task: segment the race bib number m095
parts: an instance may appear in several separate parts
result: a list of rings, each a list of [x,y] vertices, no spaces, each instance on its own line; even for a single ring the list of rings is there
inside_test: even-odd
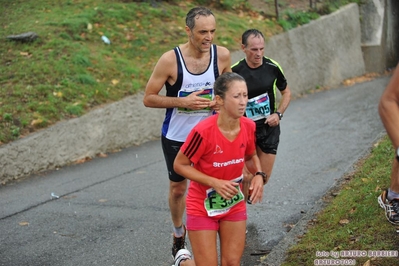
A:
[[[254,121],[261,120],[259,119],[265,118],[270,115],[270,103],[269,98],[267,92],[256,97],[249,99],[247,104],[246,111],[246,117],[247,117]]]

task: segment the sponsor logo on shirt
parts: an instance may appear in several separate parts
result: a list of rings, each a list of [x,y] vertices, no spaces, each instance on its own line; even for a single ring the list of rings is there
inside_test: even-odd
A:
[[[212,83],[208,81],[207,82],[203,82],[191,83],[185,85],[184,87],[187,88],[193,88],[208,87],[212,85]]]
[[[223,153],[223,150],[219,147],[221,146],[217,145],[216,146],[214,154],[219,154]]]
[[[221,167],[225,167],[230,165],[239,164],[244,162],[244,158],[240,158],[238,159],[234,159],[224,162],[213,162],[213,167],[217,168]]]

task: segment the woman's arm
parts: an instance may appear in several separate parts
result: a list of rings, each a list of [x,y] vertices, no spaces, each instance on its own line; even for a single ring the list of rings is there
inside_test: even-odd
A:
[[[180,175],[188,179],[210,187],[214,188],[218,194],[219,194],[224,198],[228,200],[232,199],[238,192],[237,188],[236,188],[239,184],[235,182],[224,180],[209,176],[201,172],[193,167],[192,163],[186,155],[179,151],[175,159],[174,164],[174,170]]]
[[[265,181],[264,183],[263,176],[259,174],[255,175],[258,172],[262,172],[261,167],[260,160],[255,151],[252,155],[246,156],[246,164],[247,168],[254,176],[251,181],[249,189],[250,199],[250,201],[254,204],[262,201],[263,197],[263,192]],[[266,183],[268,179],[268,177],[267,176],[266,179]]]

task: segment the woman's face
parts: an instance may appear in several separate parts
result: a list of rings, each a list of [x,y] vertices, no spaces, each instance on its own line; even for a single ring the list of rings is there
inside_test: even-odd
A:
[[[244,115],[246,107],[248,100],[248,96],[247,87],[245,82],[240,80],[234,80],[228,84],[228,88],[225,94],[224,99],[221,99],[223,108],[227,115],[233,118],[238,118]]]

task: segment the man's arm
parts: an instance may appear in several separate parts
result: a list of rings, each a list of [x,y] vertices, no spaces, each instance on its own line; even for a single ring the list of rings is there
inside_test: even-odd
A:
[[[281,91],[282,96],[280,100],[279,107],[278,105],[277,111],[283,114],[286,110],[287,109],[291,99],[291,91],[289,87],[287,86],[285,90]]]
[[[173,62],[172,53],[174,51],[169,51],[162,55],[155,66],[146,86],[144,95],[143,102],[146,107],[161,108],[171,108],[179,106],[179,99],[176,97],[167,97],[159,94],[163,87],[166,82],[170,79],[172,79],[171,70],[171,66],[175,66],[177,62]]]
[[[378,109],[380,117],[389,137],[390,137],[392,143],[395,148],[399,147],[399,64],[398,64],[388,85],[387,86],[380,99]]]

